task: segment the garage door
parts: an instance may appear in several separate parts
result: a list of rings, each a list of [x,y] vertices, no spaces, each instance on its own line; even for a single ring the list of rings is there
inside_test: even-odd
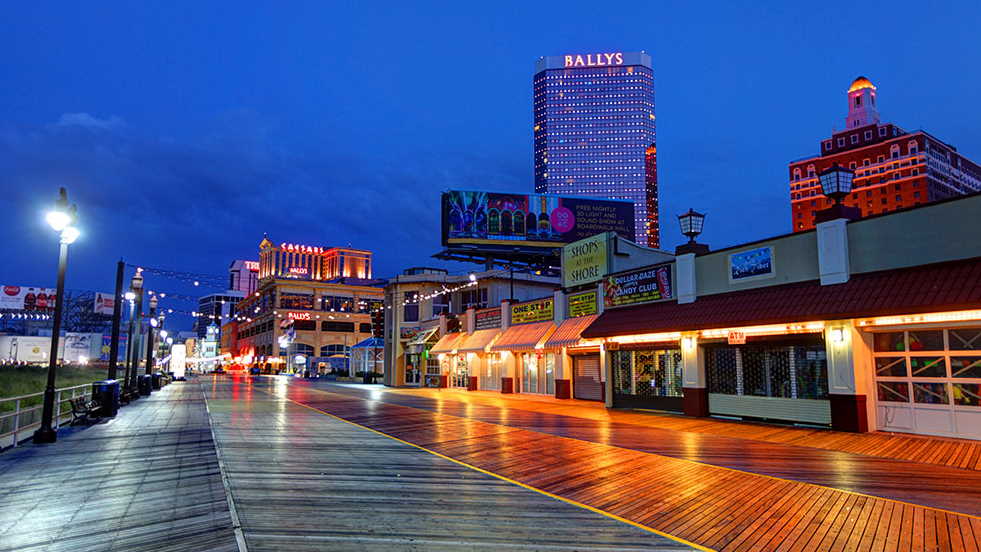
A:
[[[574,398],[578,399],[600,401],[604,401],[604,388],[603,383],[600,378],[600,359],[599,355],[573,356],[574,370],[574,379],[573,384]]]
[[[876,332],[873,336],[873,347],[876,390],[876,410],[877,428],[883,430],[977,439],[981,439],[981,328],[948,328],[885,332]]]

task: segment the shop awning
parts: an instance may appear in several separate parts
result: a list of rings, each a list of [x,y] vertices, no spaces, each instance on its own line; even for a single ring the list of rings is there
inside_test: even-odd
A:
[[[544,349],[558,349],[575,345],[580,341],[582,331],[586,329],[591,323],[595,321],[598,315],[589,315],[580,317],[567,319],[561,323],[544,344]]]
[[[421,345],[425,345],[434,335],[438,331],[438,327],[434,327],[421,330],[411,339],[406,343],[406,346]]]
[[[440,338],[438,342],[434,345],[430,351],[431,354],[451,353],[455,351],[457,346],[465,334],[457,332],[447,334]]]
[[[512,326],[503,332],[490,348],[491,351],[532,351],[544,339],[549,336],[556,327],[554,323],[550,322],[542,322]]]
[[[462,339],[456,348],[457,352],[483,352],[501,332],[499,329],[486,329],[482,330],[476,330],[473,334],[467,335]]]
[[[877,316],[973,309],[981,307],[981,256],[971,259],[856,274],[846,283],[823,286],[816,280],[698,297],[695,302],[686,304],[667,302],[607,310],[581,334],[585,339],[638,334],[844,319]]]

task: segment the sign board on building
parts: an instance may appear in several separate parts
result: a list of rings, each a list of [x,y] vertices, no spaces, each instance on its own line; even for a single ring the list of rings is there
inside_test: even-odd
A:
[[[299,320],[303,321],[312,319],[312,316],[310,312],[291,312],[293,311],[287,313],[288,319],[293,320]]]
[[[93,307],[93,311],[97,314],[112,315],[114,307],[115,299],[113,295],[111,294],[96,292],[95,295]]]
[[[511,324],[513,325],[552,320],[554,316],[554,297],[546,298],[512,305]]]
[[[744,332],[736,330],[730,330],[727,335],[728,344],[733,345],[740,345],[746,343],[746,336]]]
[[[421,330],[421,328],[417,326],[411,327],[401,327],[399,333],[401,340],[409,340],[414,338]]]
[[[56,296],[56,290],[47,288],[26,287],[5,285],[0,287],[0,309],[5,309],[35,311],[48,311],[54,309]]]
[[[728,256],[729,266],[729,282],[740,282],[771,278],[775,276],[774,265],[774,255],[772,247],[767,246],[734,253]]]
[[[475,311],[475,330],[492,329],[496,329],[501,327],[501,321],[502,319],[500,307]]]
[[[612,237],[611,233],[607,232],[579,240],[563,247],[561,256],[562,276],[562,285],[567,288],[599,281],[609,272],[608,242]]]
[[[99,359],[102,361],[108,361],[111,350],[111,335],[102,335],[101,340],[100,354]],[[122,361],[125,357],[125,352],[127,348],[127,337],[124,333],[119,336],[119,342],[117,354],[117,361]]]
[[[634,205],[629,201],[550,195],[536,195],[454,190],[442,193],[442,245],[456,244],[555,247],[601,233],[612,231],[629,240],[634,241]]]
[[[607,308],[666,300],[674,298],[674,292],[672,283],[671,264],[659,265],[608,276],[605,280],[604,303]]]
[[[572,318],[596,314],[598,310],[596,290],[568,296],[568,317]]]

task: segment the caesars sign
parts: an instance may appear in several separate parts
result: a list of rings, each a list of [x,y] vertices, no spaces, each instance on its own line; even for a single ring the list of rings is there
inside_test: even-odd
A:
[[[553,319],[554,315],[554,298],[550,297],[524,303],[516,304],[511,307],[512,310],[511,323],[513,325],[536,322],[549,321]]]
[[[561,259],[562,273],[562,285],[567,288],[598,281],[609,271],[608,243],[612,233],[603,233],[571,243],[563,247]]]
[[[670,263],[653,267],[612,275],[605,279],[604,301],[605,307],[614,307],[672,299],[673,295],[671,268]]]

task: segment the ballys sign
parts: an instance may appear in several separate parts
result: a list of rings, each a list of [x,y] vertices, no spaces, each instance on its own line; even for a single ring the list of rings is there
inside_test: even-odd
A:
[[[565,67],[598,67],[605,66],[622,65],[624,61],[622,52],[616,52],[614,53],[601,53],[581,55],[564,55],[564,62]]]

